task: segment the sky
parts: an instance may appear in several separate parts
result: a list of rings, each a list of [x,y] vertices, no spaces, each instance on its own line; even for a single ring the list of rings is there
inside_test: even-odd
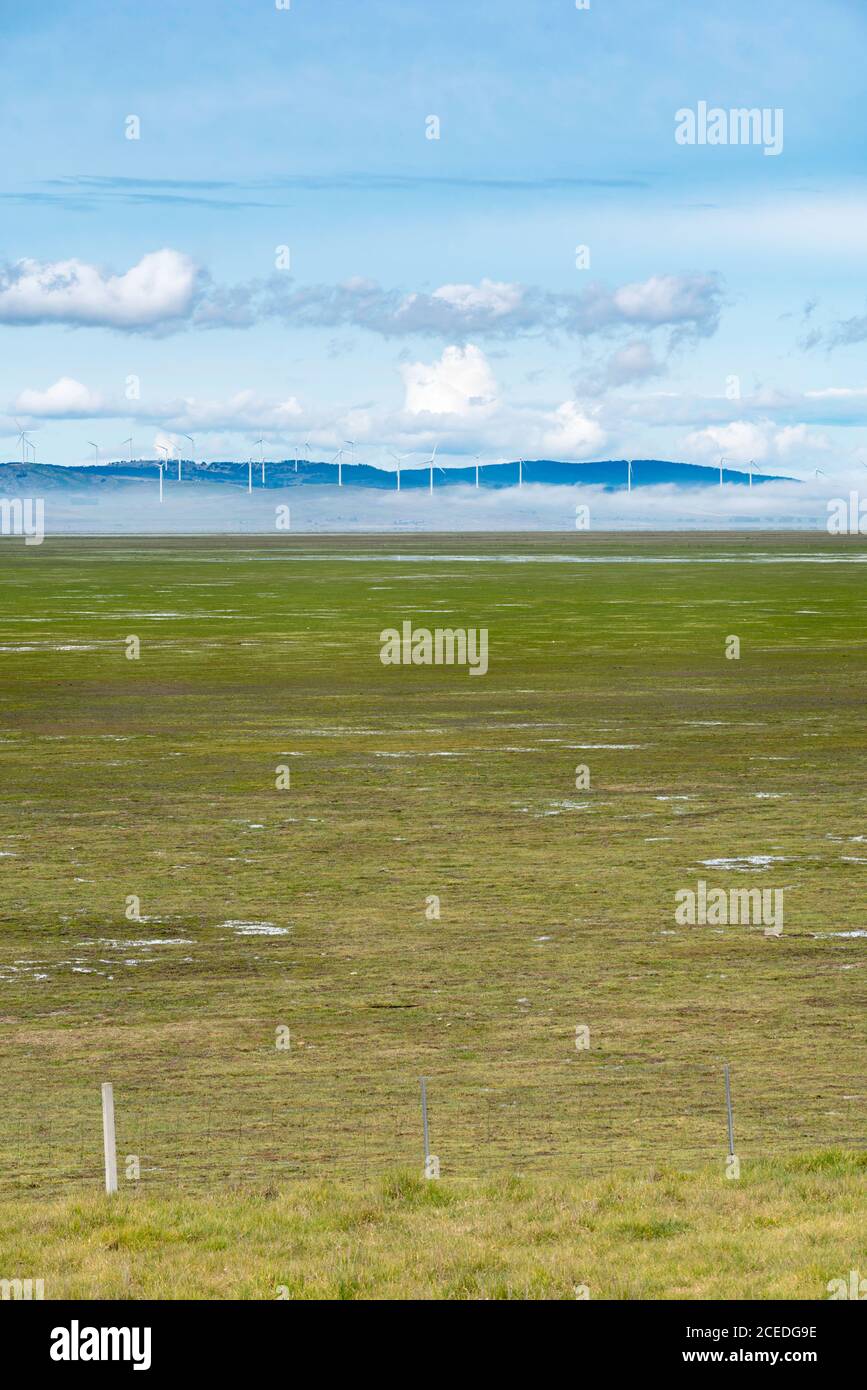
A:
[[[26,428],[40,462],[70,464],[167,450],[197,459],[331,457],[340,447],[379,467],[420,464],[435,446],[441,464],[508,458],[661,458],[747,466],[801,478],[851,476],[867,462],[867,315],[863,89],[867,9],[860,0],[731,0],[715,7],[641,0],[436,0],[275,0],[42,1],[33,7],[0,0],[3,53],[0,272],[0,458],[20,457],[19,426]],[[727,143],[700,142],[702,102],[708,110]],[[747,130],[727,114],[740,108],[766,114]]]

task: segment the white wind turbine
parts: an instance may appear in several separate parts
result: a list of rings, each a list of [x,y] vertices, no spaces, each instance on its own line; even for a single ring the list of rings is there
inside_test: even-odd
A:
[[[22,457],[22,465],[26,464],[26,449],[31,446],[31,442],[27,436],[26,431],[17,420],[14,421],[19,432],[17,442],[21,445]]]
[[[261,437],[255,442],[259,445],[260,453],[261,480],[263,488],[265,485],[265,466],[263,450],[264,439]]]
[[[344,443],[350,446],[350,462],[354,466],[356,457],[355,453],[356,443],[354,440],[345,440]]]
[[[336,462],[338,466],[338,486],[342,488],[342,460],[345,450],[340,447],[331,462],[332,466]]]
[[[755,462],[754,460],[749,460],[749,487],[752,488],[753,486],[753,473]]]
[[[131,436],[121,444],[129,446],[129,459],[130,465],[132,462],[132,450],[133,440]]]
[[[310,437],[308,433],[303,447],[306,454],[306,461],[309,467],[311,462],[310,451]],[[297,473],[297,458],[295,470]]]
[[[721,489],[723,486],[723,467],[725,460],[722,456],[719,463],[719,484]]]
[[[519,479],[518,483],[519,489],[523,487],[523,459],[519,459],[518,463],[519,467]]]
[[[167,466],[168,462],[168,450],[166,446],[157,444],[156,448],[166,455],[165,462],[158,462],[159,476],[159,503],[163,504],[163,482],[164,470]]]
[[[628,493],[631,493],[632,487],[632,461],[627,459],[627,489]]]
[[[248,494],[252,494],[252,468],[253,464],[252,455],[248,460]]]
[[[411,457],[411,454],[404,454],[402,455],[389,451],[391,457],[396,460],[397,468],[396,473],[397,485],[396,490],[401,491],[401,483],[400,479],[401,473],[401,467],[402,463],[406,458]]]
[[[475,486],[477,490],[480,485],[479,475],[481,455],[475,455]]]
[[[438,445],[435,444],[428,460],[426,460],[429,466],[430,471],[429,480],[429,491],[432,496],[434,489],[434,475],[435,459]]]
[[[95,442],[91,441],[87,441],[95,451],[95,462],[98,466],[99,460],[99,447]]]
[[[195,442],[193,437],[186,434],[182,436],[188,439],[192,447],[192,463],[195,468]],[[180,459],[179,461],[179,481],[180,479]]]

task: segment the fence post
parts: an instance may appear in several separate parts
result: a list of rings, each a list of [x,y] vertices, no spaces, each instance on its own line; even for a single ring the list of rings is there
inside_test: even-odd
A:
[[[730,1072],[729,1064],[725,1064],[724,1070],[728,1133],[729,1148],[728,1149],[729,1157],[733,1157],[735,1153],[734,1143],[733,1122],[733,1116],[731,1095]]]
[[[420,1078],[423,1131],[424,1155],[424,1178],[429,1179],[438,1179],[440,1175],[440,1167],[438,1157],[430,1152],[430,1147],[427,1102],[426,1079]]]
[[[429,1133],[427,1103],[426,1080],[423,1076],[420,1080],[423,1130],[424,1161],[426,1166],[430,1149],[429,1146]]]
[[[117,1164],[113,1088],[111,1083],[103,1083],[101,1088],[102,1094],[102,1107],[105,1171],[105,1183],[106,1193],[110,1195],[117,1192]]]

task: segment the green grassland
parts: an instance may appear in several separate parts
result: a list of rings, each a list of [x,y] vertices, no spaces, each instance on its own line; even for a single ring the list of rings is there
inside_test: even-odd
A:
[[[2,1268],[44,1280],[45,1299],[80,1298],[430,1299],[827,1299],[829,1282],[865,1268],[864,1157],[828,1151],[808,1157],[750,1164],[739,1182],[721,1181],[718,1170],[685,1173],[666,1168],[566,1180],[501,1175],[488,1180],[426,1182],[416,1174],[394,1172],[364,1183],[309,1181],[231,1190],[56,1198],[2,1203]]]
[[[48,540],[40,548],[0,542],[0,1226],[10,1231],[1,1262],[43,1248],[64,1292],[119,1295],[126,1267],[136,1292],[265,1295],[280,1281],[300,1293],[495,1295],[565,1296],[576,1281],[622,1296],[821,1296],[821,1280],[850,1269],[865,1237],[854,1216],[865,1130],[865,936],[866,927],[865,540],[798,535],[574,536]],[[378,634],[408,619],[420,627],[487,627],[491,668],[483,678],[456,667],[383,667]],[[751,926],[677,926],[674,894],[701,878],[720,888],[784,887],[786,927],[778,940]],[[101,1197],[100,1081],[114,1083],[120,1152],[139,1161],[111,1213]],[[422,1154],[417,1078],[428,1077],[432,1142],[444,1178],[417,1191]],[[726,1181],[722,1062],[731,1066],[741,1183]],[[646,1246],[625,1227],[675,1223]],[[126,1261],[100,1259],[115,1226]],[[606,1193],[622,1205],[589,1225]],[[575,1049],[576,1026],[590,1028],[590,1050]],[[741,659],[725,659],[727,636],[740,637]],[[576,789],[576,766],[590,767],[590,789]],[[276,787],[277,767],[291,768],[291,787]],[[142,921],[124,915],[134,895]]]

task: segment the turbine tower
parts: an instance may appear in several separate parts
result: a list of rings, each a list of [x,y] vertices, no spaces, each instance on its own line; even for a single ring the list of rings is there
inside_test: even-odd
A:
[[[434,475],[435,459],[438,445],[435,444],[429,459],[427,460],[430,469],[429,490],[432,496],[434,489]]]
[[[95,462],[98,466],[99,460],[99,450],[98,446],[95,442],[91,441],[86,441],[94,448],[95,452]]]
[[[159,444],[155,447],[166,455],[165,463],[158,461],[159,477],[159,503],[163,504],[163,482],[164,470],[167,466],[168,460],[168,449],[164,446]]]
[[[183,437],[187,438],[191,444],[192,448],[192,463],[195,468],[195,442],[193,437],[186,434],[184,434]],[[179,480],[180,478],[180,469],[179,471]]]
[[[355,440],[345,440],[344,443],[350,446],[350,460],[352,465],[356,464],[355,463]]]
[[[263,488],[265,485],[265,466],[263,450],[264,439],[261,437],[255,442],[259,445],[260,453],[261,481]]]
[[[752,488],[753,486],[753,471],[755,463],[755,460],[749,460],[749,487]]]
[[[340,448],[331,461],[332,465],[336,462],[338,466],[338,486],[342,488],[342,458],[345,451],[343,448]]]
[[[395,459],[397,466],[396,476],[397,482],[397,489],[398,493],[401,489],[401,482],[400,478],[401,472],[401,465],[404,460],[412,455],[410,454],[405,454],[401,455],[389,450],[391,457]]]
[[[719,466],[719,485],[721,489],[723,486],[723,467],[725,460],[721,456]]]
[[[632,461],[627,459],[627,492],[631,494],[632,486]]]
[[[22,457],[22,465],[26,465],[26,449],[31,443],[27,437],[26,431],[16,419],[15,424],[19,431],[17,442],[21,445]]]
[[[480,472],[480,461],[481,455],[475,455],[475,486],[477,490],[480,485],[480,480],[479,476]]]
[[[129,445],[129,459],[130,465],[132,462],[132,450],[133,440],[130,436],[126,441],[122,441],[122,445]]]

